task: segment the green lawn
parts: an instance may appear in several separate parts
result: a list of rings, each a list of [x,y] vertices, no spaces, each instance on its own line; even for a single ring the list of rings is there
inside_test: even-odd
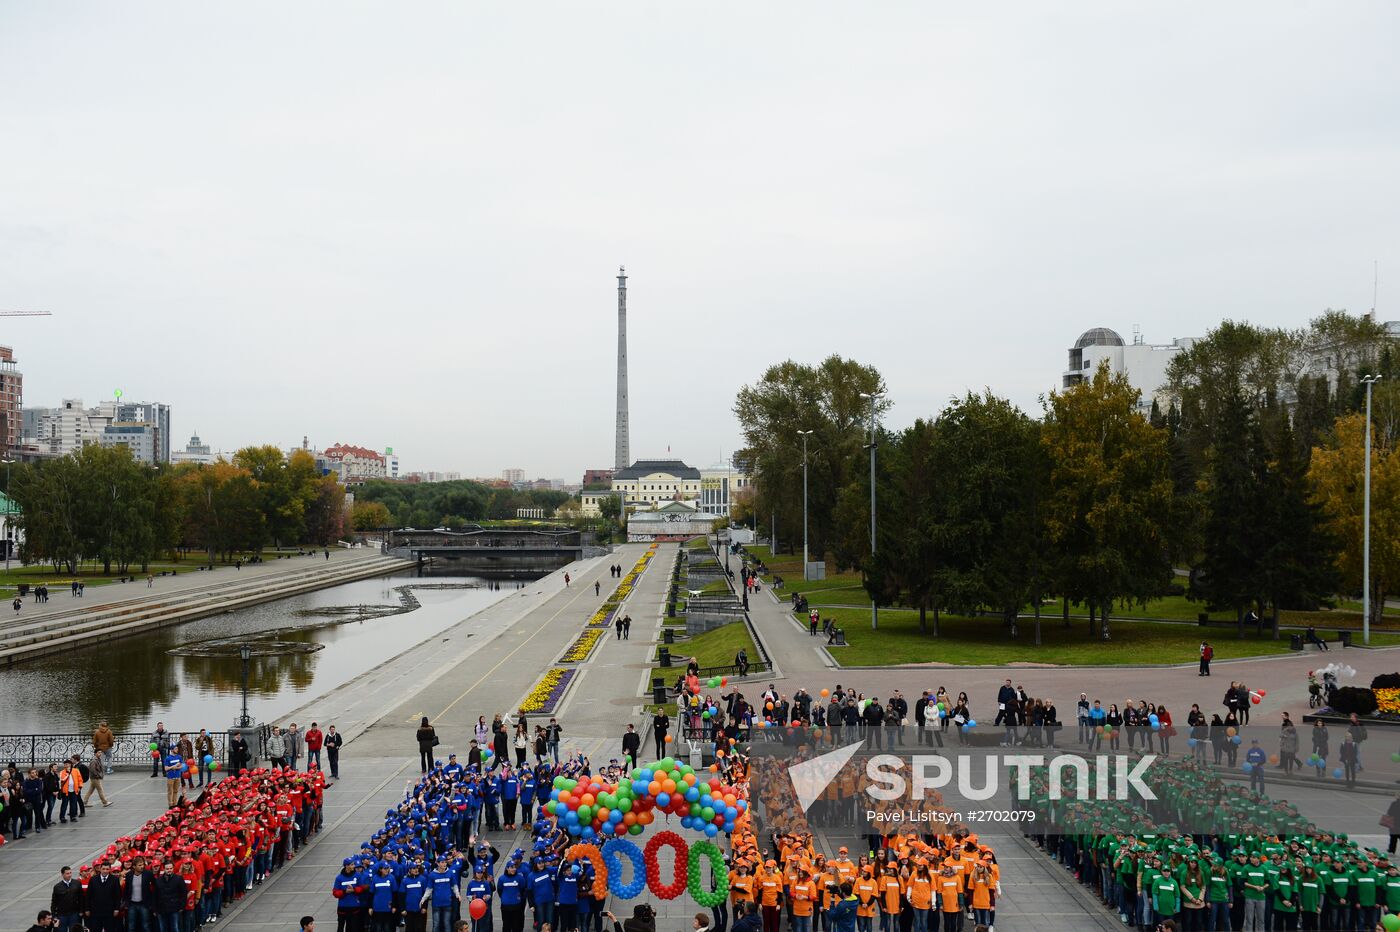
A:
[[[1094,666],[1128,664],[1195,663],[1200,640],[1204,637],[1214,645],[1217,659],[1290,653],[1288,636],[1236,639],[1232,631],[1144,622],[1111,622],[1112,641],[1091,640],[1086,620],[1075,621],[1066,630],[1058,617],[1046,616],[1042,623],[1042,646],[1034,647],[1034,622],[1022,621],[1017,639],[1011,639],[996,618],[941,618],[939,638],[919,633],[917,611],[881,610],[879,632],[870,631],[870,612],[857,609],[834,609],[824,612],[845,629],[849,647],[831,649],[838,662],[848,666],[879,666],[933,662],[972,666],[1002,665],[1015,662]],[[1371,637],[1374,646],[1400,645],[1400,635],[1382,634]]]
[[[708,536],[700,536],[692,539],[685,544],[686,548],[692,550],[706,550],[710,549]]]
[[[701,667],[730,665],[741,647],[746,650],[751,661],[757,661],[761,657],[750,635],[746,623],[733,622],[670,646],[674,665],[670,668],[655,667],[650,675],[663,677],[669,687],[683,671],[686,662],[684,658],[695,657]],[[677,662],[674,658],[683,658]]]
[[[6,572],[0,562],[0,589],[14,590],[19,584],[37,585],[46,584],[52,587],[67,586],[72,580],[80,580],[87,586],[98,586],[116,583],[121,576],[115,570],[109,575],[103,576],[101,562],[88,560],[80,564],[76,574],[55,573],[51,564],[22,565],[12,560],[10,570]],[[182,574],[195,571],[208,564],[203,553],[193,553],[185,559],[177,562],[167,560],[151,561],[147,572],[158,574],[172,571]],[[262,554],[265,561],[276,560],[279,553],[297,552],[266,549]],[[126,574],[140,579],[145,575],[138,566],[133,566]],[[232,569],[234,563],[215,562],[215,567]],[[246,562],[252,553],[235,554],[235,559],[241,558]]]
[[[715,593],[728,594],[730,590],[728,582],[724,579],[718,579],[705,584],[699,591],[703,594],[711,594]]]

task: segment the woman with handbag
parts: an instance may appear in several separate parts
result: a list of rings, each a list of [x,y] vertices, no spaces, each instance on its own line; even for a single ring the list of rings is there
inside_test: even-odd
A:
[[[1388,850],[1391,855],[1396,853],[1397,845],[1400,841],[1400,806],[1400,795],[1392,802],[1379,823],[1386,828],[1389,834],[1389,843]]]
[[[433,727],[430,723],[427,716],[423,716],[419,727],[416,733],[416,738],[420,755],[421,772],[426,774],[432,766],[433,756],[433,750],[440,742]]]

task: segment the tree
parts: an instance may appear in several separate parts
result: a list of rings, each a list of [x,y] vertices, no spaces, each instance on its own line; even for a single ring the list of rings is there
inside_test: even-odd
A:
[[[854,540],[844,545],[848,550],[864,550],[865,589],[878,604],[887,605],[902,601],[919,609],[920,632],[927,632],[927,610],[934,610],[933,636],[939,636],[937,593],[941,568],[941,551],[935,530],[938,513],[939,478],[933,462],[937,428],[934,422],[921,419],[902,433],[882,439],[884,468],[877,492],[884,505],[878,530],[879,544],[873,559],[869,556],[869,487],[866,473],[843,493],[836,520]]]
[[[312,484],[312,494],[307,504],[305,516],[305,526],[308,541],[324,548],[340,539],[344,532],[345,522],[345,489],[332,475],[318,477]]]
[[[384,504],[379,502],[361,502],[357,501],[352,508],[351,523],[354,530],[359,531],[367,531],[387,527],[391,524],[390,512]]]
[[[1361,592],[1363,580],[1363,480],[1365,416],[1356,413],[1337,419],[1330,444],[1313,450],[1308,476],[1312,484],[1314,501],[1322,507],[1326,528],[1340,544],[1335,563],[1347,592]],[[1379,623],[1386,593],[1393,592],[1400,577],[1400,454],[1394,444],[1381,442],[1373,431],[1371,506],[1371,623]]]
[[[621,515],[621,497],[617,495],[610,495],[599,500],[599,507],[602,517],[610,521],[614,521]]]
[[[808,438],[808,526],[812,552],[824,555],[840,532],[833,517],[839,496],[865,465],[862,448],[868,432],[871,404],[861,393],[883,393],[885,383],[876,369],[833,355],[814,367],[789,361],[770,367],[756,384],[744,386],[736,397],[734,411],[744,435],[749,466],[757,490],[754,510],[760,523],[777,514],[781,529],[802,527],[801,430],[814,431]],[[888,400],[880,397],[875,405],[876,416],[888,409]],[[781,538],[790,544],[798,535],[784,533]]]
[[[1055,569],[1062,593],[1085,602],[1103,619],[1103,637],[1108,637],[1108,615],[1115,601],[1145,603],[1170,579],[1169,542],[1171,486],[1165,437],[1134,410],[1140,394],[1120,375],[1111,375],[1105,364],[1091,378],[1050,396],[1040,439],[1050,464],[1044,512],[1047,538],[1061,556]]]

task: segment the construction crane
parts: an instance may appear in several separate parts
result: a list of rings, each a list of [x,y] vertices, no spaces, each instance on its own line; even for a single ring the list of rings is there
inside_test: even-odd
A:
[[[40,316],[52,316],[51,312],[45,311],[23,310],[0,310],[0,317],[17,317]]]

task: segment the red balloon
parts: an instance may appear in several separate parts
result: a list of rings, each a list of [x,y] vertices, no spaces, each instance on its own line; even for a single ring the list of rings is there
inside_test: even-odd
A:
[[[468,911],[473,920],[479,920],[487,913],[487,905],[483,899],[479,898],[474,898],[470,901]]]

